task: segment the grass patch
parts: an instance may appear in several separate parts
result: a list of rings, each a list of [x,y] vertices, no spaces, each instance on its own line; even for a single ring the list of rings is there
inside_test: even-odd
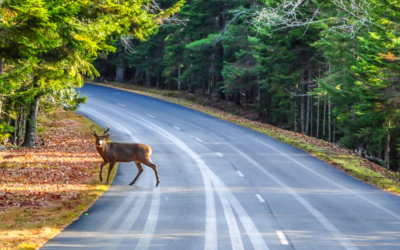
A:
[[[335,144],[311,137],[295,132],[282,129],[266,124],[246,119],[237,115],[240,113],[236,111],[224,111],[214,108],[202,105],[203,101],[193,96],[180,97],[178,91],[167,91],[155,89],[148,89],[138,86],[119,83],[102,84],[96,83],[91,83],[98,85],[114,88],[152,97],[190,108],[238,125],[252,129],[266,135],[302,150],[328,163],[354,177],[366,183],[393,193],[400,194],[400,174],[388,170],[357,155],[354,151],[340,147]]]

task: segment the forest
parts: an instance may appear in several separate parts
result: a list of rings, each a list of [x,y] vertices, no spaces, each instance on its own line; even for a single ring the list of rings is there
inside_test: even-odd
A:
[[[207,0],[107,1],[6,0],[1,2],[0,45],[0,84],[0,140],[18,145],[33,146],[38,107],[44,110],[54,102],[75,109],[86,100],[77,94],[76,87],[82,86],[85,79],[94,78],[101,82],[123,82],[152,88],[185,91],[206,96],[216,102],[225,100],[257,110],[260,120],[275,126],[325,140],[358,151],[369,159],[395,171],[399,170],[400,158],[399,95],[397,90],[399,82],[400,14],[400,1],[332,0],[299,1],[262,0]]]

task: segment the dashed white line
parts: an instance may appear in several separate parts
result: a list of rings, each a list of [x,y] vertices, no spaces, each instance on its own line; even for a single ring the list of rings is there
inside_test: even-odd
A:
[[[220,157],[224,157],[223,156],[221,153],[217,152],[216,154],[220,156]]]
[[[155,118],[155,117],[149,114],[146,115],[153,118]]]
[[[178,127],[176,126],[172,126],[175,128],[179,130],[182,130]]]
[[[239,171],[237,171],[237,173],[240,177],[244,177],[244,175]]]
[[[194,138],[200,142],[202,142],[200,139],[196,138]]]
[[[265,203],[265,201],[260,194],[256,194],[256,196],[261,203]]]
[[[126,107],[126,105],[119,103],[117,104],[124,107]]]
[[[296,192],[267,170],[254,160],[245,154],[235,147],[229,146],[236,151],[250,162],[257,168],[285,190],[290,194],[299,202],[331,233],[334,238],[336,238],[345,249],[350,250],[356,250],[358,249],[353,243],[320,212],[306,200]],[[286,157],[289,158],[289,156]]]
[[[289,243],[286,238],[283,232],[281,231],[276,231],[276,233],[278,236],[280,240],[282,245],[289,245]]]

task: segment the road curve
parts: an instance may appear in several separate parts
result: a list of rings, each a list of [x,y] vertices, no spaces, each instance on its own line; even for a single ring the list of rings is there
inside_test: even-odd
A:
[[[188,249],[214,250],[219,249],[247,250],[288,249],[322,250],[331,249],[400,249],[400,197],[364,184],[329,165],[295,148],[248,129],[218,119],[190,109],[156,99],[106,87],[87,84],[80,90],[82,94],[88,96],[88,101],[77,111],[105,128],[105,122],[111,126],[110,135],[114,142],[138,142],[150,145],[153,150],[152,161],[158,165],[161,182],[160,187],[155,187],[156,181],[153,171],[147,167],[134,187],[128,185],[138,173],[134,163],[121,163],[111,188],[89,209],[87,216],[82,216],[59,235],[44,245],[43,249],[135,249],[139,250]]]

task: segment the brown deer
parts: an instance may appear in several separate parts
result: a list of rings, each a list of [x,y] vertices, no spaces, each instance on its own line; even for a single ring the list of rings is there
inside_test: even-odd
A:
[[[138,173],[134,180],[128,185],[133,185],[139,177],[143,171],[142,163],[148,166],[154,170],[156,176],[157,182],[156,186],[159,186],[160,180],[158,173],[157,166],[150,161],[150,157],[152,153],[152,150],[150,146],[141,144],[133,143],[107,143],[105,139],[109,138],[108,132],[111,128],[106,124],[107,128],[102,135],[98,135],[96,130],[93,125],[90,127],[93,135],[96,139],[96,148],[102,158],[104,162],[100,166],[100,181],[102,181],[102,171],[104,166],[109,163],[108,175],[105,184],[108,184],[110,174],[116,162],[135,162],[138,169]]]

